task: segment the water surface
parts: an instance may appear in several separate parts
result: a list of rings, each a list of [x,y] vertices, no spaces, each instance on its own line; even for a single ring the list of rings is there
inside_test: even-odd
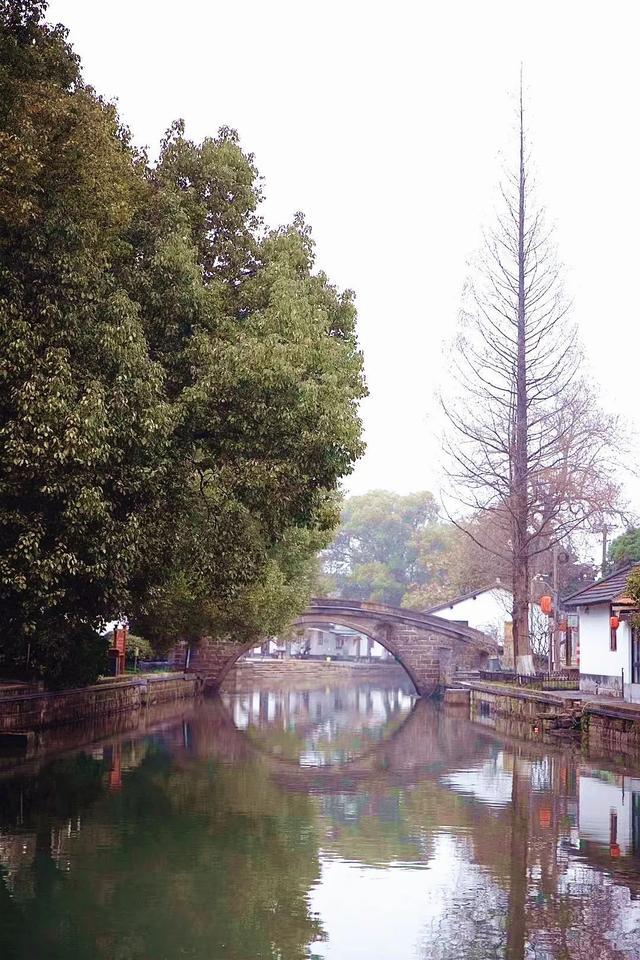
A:
[[[413,699],[410,686],[385,678],[378,682],[304,689],[249,690],[194,705],[152,710],[128,731],[75,730],[53,738],[57,756],[0,761],[0,957],[24,960],[242,960],[320,958],[331,960],[573,960],[625,960],[640,957],[640,774],[609,761],[586,760],[577,748],[522,739],[528,730]]]

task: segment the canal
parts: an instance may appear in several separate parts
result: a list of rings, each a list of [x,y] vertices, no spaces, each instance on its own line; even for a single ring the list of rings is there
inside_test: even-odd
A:
[[[124,718],[115,729],[56,731],[50,735],[47,755],[0,759],[0,956],[5,960],[286,960],[498,960],[629,960],[640,956],[640,774],[606,759],[587,758],[574,746],[535,741],[514,724],[415,699],[409,684],[392,676],[365,681],[235,689],[199,703],[152,709],[128,729]]]

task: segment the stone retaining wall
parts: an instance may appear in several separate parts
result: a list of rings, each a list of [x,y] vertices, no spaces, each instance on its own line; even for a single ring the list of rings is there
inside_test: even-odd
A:
[[[623,705],[610,708],[588,703],[585,707],[584,727],[588,735],[589,746],[598,751],[612,752],[637,755],[640,751],[640,711],[632,708],[627,710]]]
[[[0,741],[4,740],[5,751],[0,749],[0,778],[13,775],[18,771],[34,776],[44,763],[48,762],[52,757],[69,754],[88,747],[92,750],[132,737],[137,738],[161,731],[174,732],[177,724],[191,721],[198,702],[194,697],[154,704],[142,709],[96,716],[73,723],[67,723],[25,733],[26,744],[17,733],[0,734]]]
[[[494,684],[491,688],[475,684],[471,689],[471,708],[479,708],[480,704],[484,704],[497,714],[510,716],[522,719],[534,719],[542,714],[564,712],[571,708],[572,700],[559,697],[549,692],[535,692],[521,691],[508,687],[499,687]]]
[[[384,664],[313,660],[288,659],[255,661],[241,660],[236,663],[223,682],[220,690],[228,692],[261,686],[273,687],[283,685],[290,689],[305,687],[310,685],[341,684],[352,685],[359,682],[403,683],[409,680],[408,675],[401,665],[393,662]]]
[[[0,700],[0,733],[8,733],[37,730],[61,724],[68,724],[123,712],[134,712],[148,705],[181,700],[195,697],[200,691],[200,684],[196,677],[178,674],[163,676],[125,679],[78,689],[14,696]]]
[[[490,714],[520,722],[530,722],[546,714],[565,713],[577,708],[581,709],[581,719],[583,734],[583,744],[589,751],[601,756],[616,754],[623,758],[633,758],[636,763],[640,752],[640,708],[624,702],[591,702],[583,699],[557,696],[549,692],[534,692],[520,691],[494,684],[489,688],[477,683],[465,683],[471,693],[470,714],[475,720],[488,710]]]

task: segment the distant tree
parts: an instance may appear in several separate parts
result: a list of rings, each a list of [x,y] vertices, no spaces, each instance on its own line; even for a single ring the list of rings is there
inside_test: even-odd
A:
[[[619,568],[629,562],[636,561],[640,561],[640,528],[634,527],[627,530],[611,542],[608,553],[609,560],[614,570]]]
[[[465,532],[452,523],[440,521],[428,525],[417,534],[416,541],[418,550],[415,579],[403,597],[402,606],[415,609],[425,609],[475,589],[485,588],[499,578],[500,566],[493,556],[488,556]]]
[[[616,434],[616,423],[600,411],[592,390],[580,371],[581,359],[575,326],[568,318],[568,305],[563,296],[559,270],[541,210],[536,208],[526,147],[522,89],[520,93],[517,162],[502,184],[503,207],[494,230],[487,233],[484,251],[463,314],[454,362],[452,393],[442,399],[449,424],[446,446],[450,479],[458,510],[475,517],[489,513],[503,522],[503,535],[496,543],[479,536],[477,544],[509,565],[513,599],[514,647],[518,673],[533,672],[528,623],[532,570],[536,556],[561,543],[614,507],[619,493],[611,467],[611,443]]]
[[[421,577],[418,561],[420,533],[430,524],[438,520],[438,510],[433,494],[426,492],[404,495],[382,490],[377,490],[358,496],[348,497],[344,502],[340,526],[333,542],[322,556],[325,570],[333,579],[336,590],[340,596],[399,605],[409,586]]]

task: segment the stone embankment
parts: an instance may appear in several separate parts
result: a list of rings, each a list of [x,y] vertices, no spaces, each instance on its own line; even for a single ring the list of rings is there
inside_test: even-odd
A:
[[[245,660],[238,661],[228,673],[221,686],[223,692],[240,692],[261,687],[277,688],[285,685],[289,689],[301,689],[323,685],[352,685],[369,682],[398,683],[408,682],[408,675],[401,665],[395,662],[379,663],[365,663],[352,661],[296,659],[274,660]]]
[[[466,680],[462,686],[470,691],[470,707],[472,715],[479,715],[488,713],[522,722],[528,725],[534,733],[562,735],[563,731],[577,730],[581,732],[583,745],[600,753],[613,753],[637,758],[640,754],[640,704],[634,704],[613,698],[592,698],[581,691],[554,692],[521,690],[511,686],[492,683],[488,684]]]
[[[200,692],[201,684],[197,677],[179,674],[167,674],[110,681],[83,688],[51,692],[22,693],[0,699],[0,736],[39,730],[58,725],[95,720],[105,716],[121,713],[134,713],[150,705],[173,702],[194,697]]]
[[[162,732],[163,736],[176,736],[176,730],[191,722],[198,703],[197,698],[186,698],[149,705],[132,711],[104,714],[74,723],[65,723],[23,733],[0,733],[0,779],[6,776],[12,776],[19,771],[33,777],[42,766],[54,757],[67,755],[89,747],[93,751],[112,746],[131,737],[136,738]]]

